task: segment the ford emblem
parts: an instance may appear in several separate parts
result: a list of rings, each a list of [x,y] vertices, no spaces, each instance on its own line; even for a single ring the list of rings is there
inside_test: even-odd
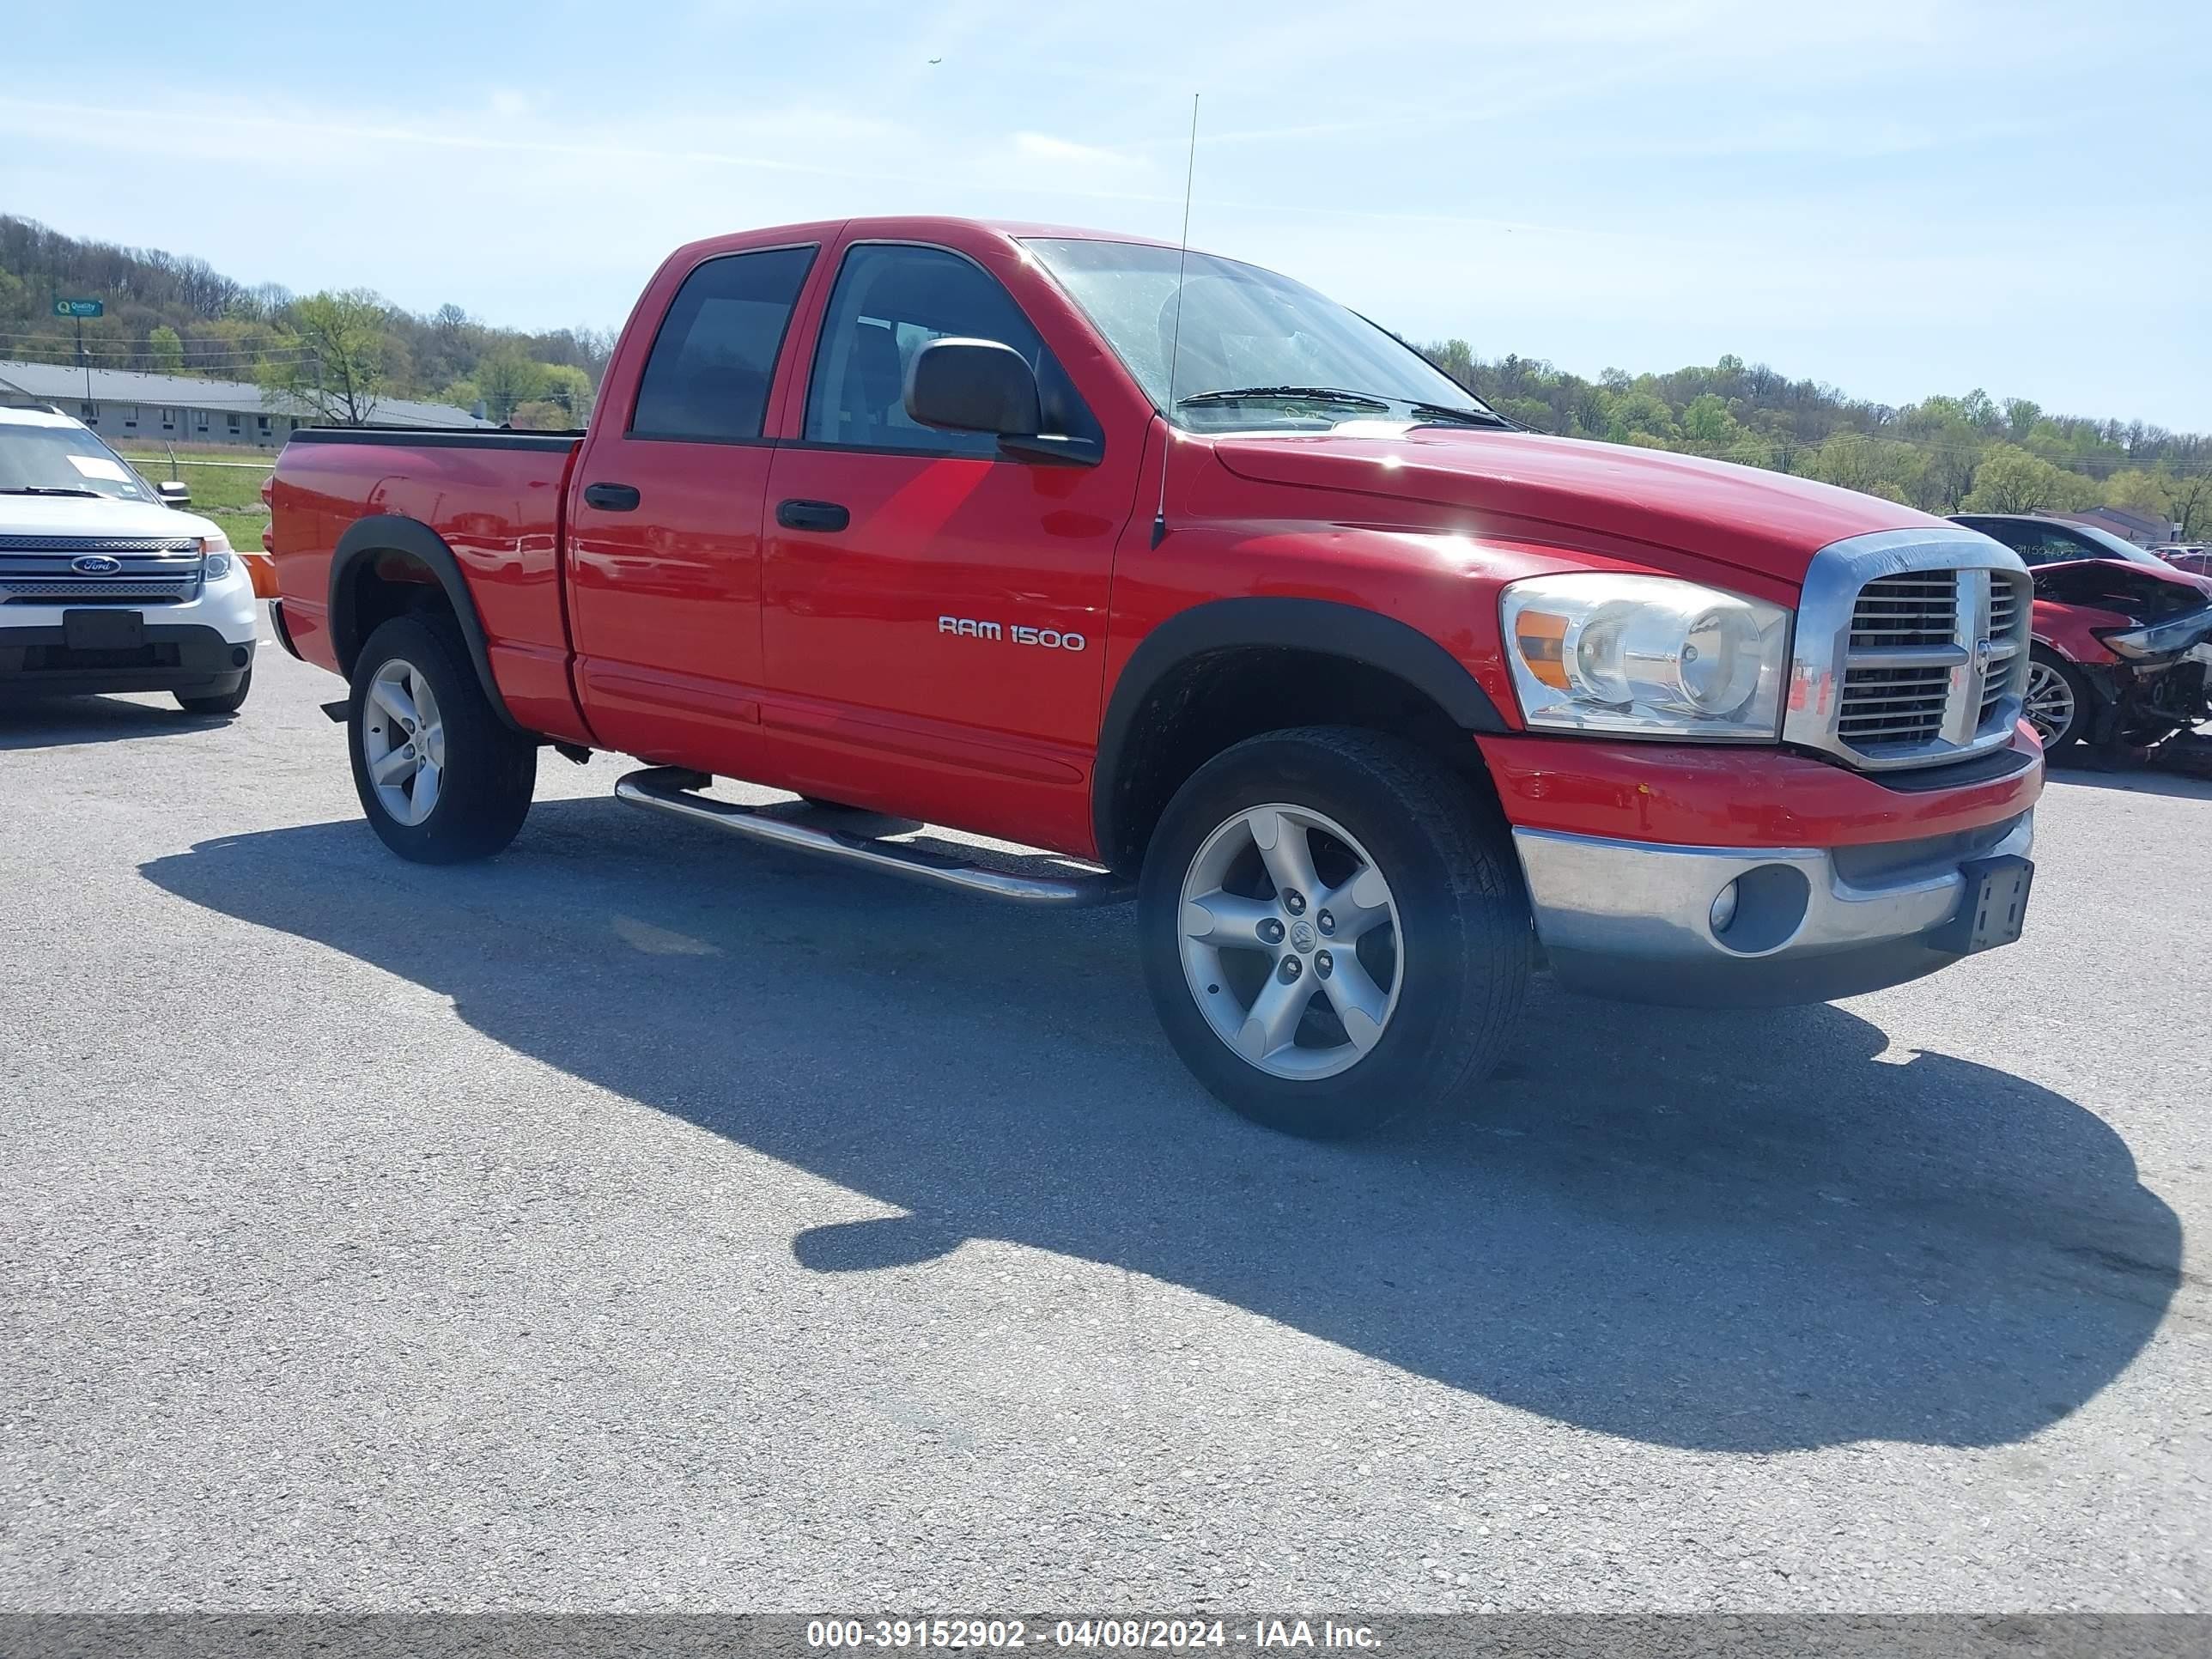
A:
[[[119,573],[123,568],[121,562],[112,556],[99,555],[88,555],[75,558],[72,562],[72,569],[84,575],[111,575]]]

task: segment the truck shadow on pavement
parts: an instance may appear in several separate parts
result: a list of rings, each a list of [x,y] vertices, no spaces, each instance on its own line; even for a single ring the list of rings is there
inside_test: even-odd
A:
[[[1304,1146],[1243,1124],[1191,1083],[1158,1034],[1138,978],[1128,913],[1027,914],[848,872],[594,799],[541,802],[514,849],[488,866],[428,870],[393,860],[360,823],[326,823],[214,841],[143,866],[150,881],[197,905],[328,947],[451,997],[459,1019],[511,1049],[907,1212],[801,1231],[793,1255],[827,1279],[904,1267],[988,1238],[1093,1260],[1197,1291],[1455,1388],[1601,1433],[1667,1446],[1752,1454],[1876,1438],[1965,1447],[2015,1442],[2072,1412],[2118,1376],[2156,1328],[2179,1284],[2180,1224],[2139,1182],[2128,1147],[2096,1115],[2053,1092],[1956,1055],[1891,1052],[1879,1028],[1832,1006],[1735,1016],[1647,1010],[1578,1000],[1540,983],[1514,1056],[1457,1118],[1348,1146]],[[282,976],[262,988],[261,1018],[282,1030]]]

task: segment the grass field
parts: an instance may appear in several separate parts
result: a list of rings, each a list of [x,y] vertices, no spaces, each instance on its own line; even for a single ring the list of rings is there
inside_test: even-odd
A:
[[[245,448],[176,447],[172,467],[169,451],[118,446],[117,451],[154,483],[178,477],[189,486],[192,499],[191,509],[223,521],[252,520],[257,535],[259,523],[268,516],[258,493],[274,463],[276,452]]]

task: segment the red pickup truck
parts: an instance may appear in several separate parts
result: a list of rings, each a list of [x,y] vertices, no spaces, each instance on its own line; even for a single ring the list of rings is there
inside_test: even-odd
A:
[[[434,863],[498,853],[525,820],[540,748],[637,756],[619,797],[754,837],[969,891],[1042,904],[1136,898],[1143,969],[1170,1039],[1197,1077],[1236,1109],[1293,1133],[1341,1135],[1462,1094],[1497,1059],[1540,963],[1574,987],[1644,1000],[1753,1005],[1815,1000],[1898,983],[2018,936],[2042,759],[2021,711],[2031,593],[2021,560],[1989,537],[1874,498],[1765,471],[1520,431],[1385,331],[1304,286],[1245,263],[1102,233],[905,217],[775,228],[684,246],[652,279],[614,353],[589,433],[302,429],[283,451],[271,493],[279,638],[295,654],[345,677],[353,773],[369,822],[399,855]],[[845,808],[890,814],[1042,851],[1008,859],[892,833]],[[717,776],[776,787],[815,805],[750,808],[711,793]]]

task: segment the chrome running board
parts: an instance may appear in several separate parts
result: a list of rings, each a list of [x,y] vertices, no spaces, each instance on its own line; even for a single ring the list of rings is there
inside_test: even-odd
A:
[[[825,856],[927,884],[1026,905],[1075,908],[1120,902],[1134,896],[1134,884],[1104,871],[1042,877],[967,863],[926,848],[838,832],[696,793],[713,781],[705,775],[679,768],[657,766],[625,775],[614,786],[617,799],[765,842]]]

